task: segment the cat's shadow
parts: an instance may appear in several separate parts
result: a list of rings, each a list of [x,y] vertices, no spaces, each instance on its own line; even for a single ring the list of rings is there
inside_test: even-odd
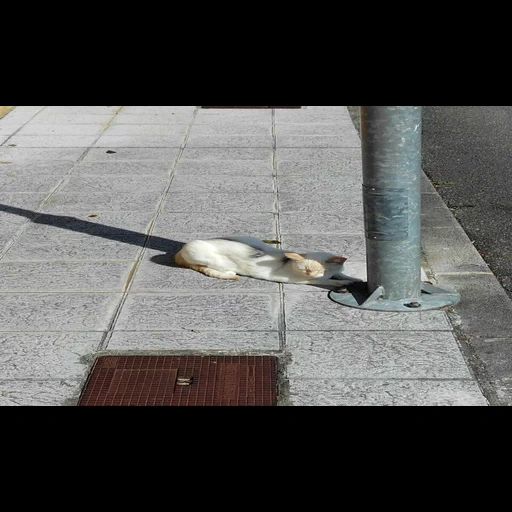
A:
[[[180,250],[184,243],[181,243],[181,247],[180,247],[174,251],[168,253],[156,255],[151,257],[150,261],[156,264],[168,267],[175,268],[183,268],[175,263],[174,258],[175,254]]]

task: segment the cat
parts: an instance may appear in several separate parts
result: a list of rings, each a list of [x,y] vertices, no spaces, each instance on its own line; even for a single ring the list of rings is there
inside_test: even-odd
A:
[[[235,237],[194,240],[184,245],[174,258],[177,265],[195,270],[208,276],[220,279],[237,280],[241,275],[274,282],[328,286],[340,288],[362,280],[347,276],[342,273],[343,267],[347,258],[324,252],[313,252],[302,254],[282,250],[272,246],[257,238],[250,236],[239,236]]]

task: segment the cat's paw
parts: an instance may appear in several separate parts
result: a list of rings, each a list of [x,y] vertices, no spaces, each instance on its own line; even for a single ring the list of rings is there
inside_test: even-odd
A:
[[[228,280],[238,280],[241,278],[234,272],[227,271],[222,274],[222,278]]]

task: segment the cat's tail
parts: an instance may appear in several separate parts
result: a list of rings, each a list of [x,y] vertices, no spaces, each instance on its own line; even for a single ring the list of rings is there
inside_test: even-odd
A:
[[[185,259],[182,257],[181,250],[176,254],[174,256],[174,260],[177,265],[184,267],[189,267],[189,265]]]
[[[234,236],[230,237],[224,237],[220,240],[225,240],[239,243],[245,246],[249,247],[258,251],[262,254],[281,254],[283,251],[266,242],[262,240],[252,236]]]

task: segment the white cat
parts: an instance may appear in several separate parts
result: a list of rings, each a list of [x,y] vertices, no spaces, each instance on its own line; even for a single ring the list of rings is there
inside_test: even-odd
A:
[[[284,283],[304,284],[326,286],[343,287],[361,280],[347,276],[342,273],[344,262],[348,259],[325,252],[313,252],[302,254],[280,250],[257,238],[249,236],[236,237],[196,240],[187,243],[175,256],[175,261],[178,265],[189,268],[214,278],[235,280],[242,276],[247,276],[258,279]]]

